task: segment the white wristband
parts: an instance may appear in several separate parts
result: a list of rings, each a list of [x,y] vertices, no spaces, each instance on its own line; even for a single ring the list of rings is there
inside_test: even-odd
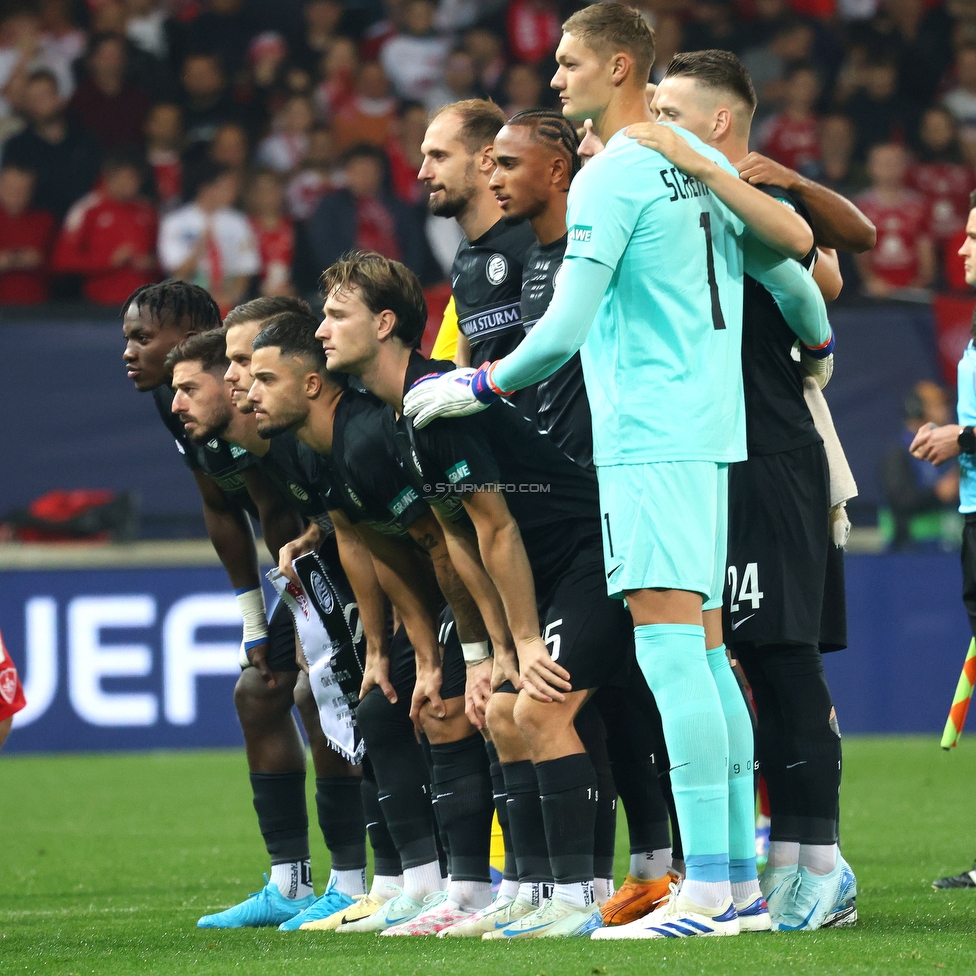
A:
[[[486,660],[491,656],[489,641],[481,641],[479,642],[461,643],[461,647],[466,665],[470,666],[478,664]]]
[[[243,620],[243,637],[245,648],[249,649],[253,645],[264,642],[268,633],[264,595],[260,586],[255,588],[235,590],[235,595]]]

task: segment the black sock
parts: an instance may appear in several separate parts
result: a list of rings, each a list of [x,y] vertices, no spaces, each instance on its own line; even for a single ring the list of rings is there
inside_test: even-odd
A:
[[[305,792],[305,771],[281,773],[250,773],[254,806],[257,813],[259,825],[272,864],[309,860],[308,819]]]
[[[395,877],[402,875],[402,869],[399,853],[387,827],[385,819],[377,797],[378,790],[373,769],[367,755],[363,763],[363,776],[361,782],[362,805],[371,847],[373,851],[374,873],[382,876]]]
[[[607,728],[592,699],[578,713],[575,722],[575,727],[596,771],[598,792],[598,799],[594,833],[594,867],[595,877],[613,879],[613,873],[616,836],[616,816],[617,794],[607,749]]]
[[[333,776],[316,778],[316,802],[319,824],[331,857],[331,865],[334,870],[349,870],[366,869],[366,830],[360,778],[356,776]]]
[[[409,699],[402,695],[397,704],[391,704],[378,687],[372,689],[357,707],[357,722],[364,739],[376,776],[379,803],[384,815],[389,832],[396,845],[403,868],[415,867],[438,859],[434,820],[430,799],[429,774],[409,716]]]
[[[450,839],[441,818],[436,800],[436,790],[433,784],[433,769],[432,746],[426,735],[421,735],[419,741],[428,773],[432,808],[436,830],[435,837],[437,848],[437,857],[442,878],[448,877],[451,872],[451,862]]]
[[[508,815],[518,873],[519,882],[539,882],[552,883],[553,878],[549,859],[545,823],[543,817],[536,769],[529,760],[513,763],[505,763],[501,766],[508,794]]]
[[[458,742],[431,745],[432,773],[436,812],[448,841],[452,880],[490,882],[490,847],[491,823],[494,810],[488,759],[480,734],[475,733]]]
[[[548,848],[555,884],[568,884],[592,881],[594,877],[593,863],[594,831],[597,809],[597,777],[589,756],[584,752],[536,764]]]
[[[489,769],[491,780],[494,806],[499,824],[502,832],[505,856],[503,875],[504,880],[515,881],[519,879],[509,821],[508,806],[508,796],[501,765],[495,745],[491,742],[486,741],[485,746],[489,759]]]

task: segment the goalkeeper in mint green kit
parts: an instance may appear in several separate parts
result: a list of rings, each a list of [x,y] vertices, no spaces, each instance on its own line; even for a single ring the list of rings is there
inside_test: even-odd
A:
[[[682,130],[674,130],[688,148],[676,165],[627,138],[624,127],[651,118],[643,91],[653,59],[653,35],[635,9],[607,2],[586,8],[565,22],[554,82],[567,118],[590,119],[607,148],[586,165],[569,192],[567,256],[547,313],[515,352],[496,362],[417,384],[403,405],[418,427],[438,416],[464,416],[500,394],[538,382],[580,349],[592,415],[609,593],[626,599],[634,621],[638,661],[660,708],[671,764],[672,785],[685,854],[686,879],[665,905],[637,923],[595,931],[593,938],[667,938],[769,930],[769,916],[757,885],[754,851],[753,746],[750,719],[718,633],[707,643],[704,612],[721,608],[725,566],[728,463],[746,458],[741,359],[742,269],[766,283],[791,326],[812,347],[833,348],[823,301],[811,277],[794,260],[812,247],[811,231],[796,215],[741,181],[723,155]]]

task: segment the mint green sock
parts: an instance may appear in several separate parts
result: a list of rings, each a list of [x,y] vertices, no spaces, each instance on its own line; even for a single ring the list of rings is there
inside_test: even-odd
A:
[[[727,658],[725,644],[707,651],[707,659],[718,690],[726,723],[729,746],[728,786],[729,790],[729,839],[733,881],[739,882],[752,880],[756,878],[755,855],[755,816],[754,739],[752,721],[741,689]]]
[[[637,660],[656,700],[661,716],[670,761],[672,787],[685,855],[688,879],[713,883],[728,880],[728,736],[720,696],[706,658],[703,626],[668,624],[635,626]]]

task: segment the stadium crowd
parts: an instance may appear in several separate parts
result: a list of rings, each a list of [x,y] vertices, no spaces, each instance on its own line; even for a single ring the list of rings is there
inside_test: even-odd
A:
[[[425,189],[416,179],[426,115],[444,104],[469,97],[491,97],[511,116],[521,109],[554,104],[548,83],[562,19],[583,4],[553,0],[357,0],[295,0],[272,4],[232,0],[10,0],[0,18],[0,302],[12,305],[83,299],[106,306],[119,305],[136,286],[173,275],[206,286],[225,311],[247,296],[313,293],[318,272],[354,245],[402,260],[428,286],[445,279],[458,238],[446,222],[427,217]],[[675,52],[721,47],[740,54],[760,96],[752,149],[857,201],[878,228],[878,246],[844,269],[848,294],[926,296],[912,289],[965,289],[954,255],[961,243],[976,164],[976,5],[969,0],[643,0],[638,6],[655,30],[659,49],[651,80],[659,80]]]

